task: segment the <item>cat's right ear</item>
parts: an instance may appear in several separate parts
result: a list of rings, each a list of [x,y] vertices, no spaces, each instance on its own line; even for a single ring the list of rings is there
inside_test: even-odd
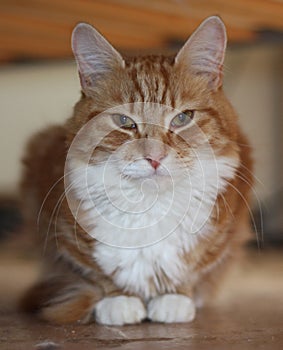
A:
[[[88,91],[96,84],[96,82],[104,77],[114,69],[123,68],[125,64],[123,58],[101,34],[90,25],[85,23],[80,23],[74,28],[72,35],[72,48],[77,64],[82,88],[85,94],[88,95]]]

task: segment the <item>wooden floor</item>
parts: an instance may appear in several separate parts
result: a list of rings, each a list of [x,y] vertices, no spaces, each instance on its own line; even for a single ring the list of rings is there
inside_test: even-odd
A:
[[[240,264],[231,271],[219,296],[213,305],[199,312],[195,321],[190,324],[173,324],[169,325],[144,323],[136,326],[114,327],[98,326],[93,324],[85,326],[76,325],[60,327],[40,323],[18,314],[15,310],[16,301],[21,293],[32,281],[38,273],[38,265],[27,252],[17,249],[6,248],[2,245],[0,252],[0,350],[29,350],[36,349],[53,350],[57,349],[68,350],[119,349],[129,350],[136,349],[194,349],[224,350],[237,349],[243,350],[256,349],[283,349],[283,251],[247,251],[246,256]]]

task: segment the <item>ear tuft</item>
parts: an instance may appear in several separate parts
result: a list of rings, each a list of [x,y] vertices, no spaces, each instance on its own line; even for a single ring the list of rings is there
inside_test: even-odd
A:
[[[94,86],[98,80],[118,67],[123,68],[124,66],[124,61],[122,57],[102,35],[90,25],[85,23],[80,23],[74,28],[72,35],[72,48],[77,64],[81,81],[82,88],[86,94],[88,89]]]
[[[203,21],[201,24],[186,42],[177,55],[175,59],[175,65],[180,66],[194,73],[206,75],[209,80],[209,83],[216,89],[222,85],[222,71],[225,54],[227,39],[225,26],[221,19],[217,16],[212,16]]]

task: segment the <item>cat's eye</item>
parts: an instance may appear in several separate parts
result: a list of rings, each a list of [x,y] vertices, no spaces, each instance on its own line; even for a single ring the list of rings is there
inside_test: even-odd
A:
[[[178,128],[186,125],[190,123],[194,116],[194,111],[192,110],[186,110],[176,115],[172,120],[170,124],[171,124],[171,127],[176,128]]]
[[[112,116],[114,122],[116,122],[114,123],[120,127],[120,128],[133,130],[137,128],[137,126],[135,122],[129,117],[125,115],[121,114],[115,114],[113,115]]]

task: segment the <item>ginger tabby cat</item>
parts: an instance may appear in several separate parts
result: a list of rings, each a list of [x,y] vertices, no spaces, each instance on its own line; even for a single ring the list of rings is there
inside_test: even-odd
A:
[[[65,124],[51,127],[35,136],[30,142],[25,160],[25,170],[23,182],[23,197],[27,223],[31,230],[39,230],[39,243],[44,251],[41,278],[23,297],[22,305],[25,310],[35,312],[41,318],[55,323],[86,322],[95,321],[102,324],[119,325],[138,323],[146,319],[158,322],[190,322],[195,318],[196,309],[213,296],[213,292],[227,266],[249,235],[249,212],[248,207],[252,177],[252,165],[248,143],[239,126],[236,113],[225,96],[222,87],[222,72],[226,43],[225,24],[217,17],[209,17],[198,27],[175,57],[151,56],[129,58],[121,56],[100,33],[88,24],[79,24],[73,31],[72,46],[78,67],[82,90],[82,95],[71,117]]]

